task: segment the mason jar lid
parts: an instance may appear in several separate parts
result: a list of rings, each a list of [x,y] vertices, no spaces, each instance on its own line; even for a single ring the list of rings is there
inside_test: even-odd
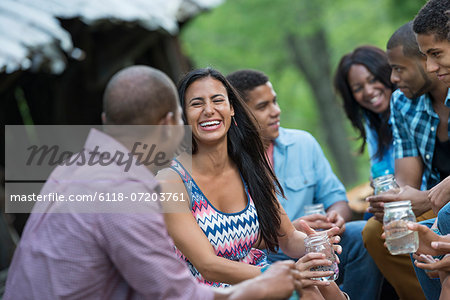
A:
[[[323,203],[319,203],[317,204],[305,205],[305,210],[313,210],[324,209],[324,207]]]
[[[376,185],[385,184],[390,182],[394,180],[395,180],[394,175],[392,174],[388,174],[386,175],[380,176],[373,179],[373,183],[376,187]]]
[[[394,208],[398,208],[408,206],[406,207],[411,207],[411,201],[409,200],[405,200],[403,201],[385,202],[384,205],[385,210],[387,208],[391,209]]]
[[[305,245],[310,244],[310,245],[314,245],[322,243],[328,241],[328,235],[327,231],[321,231],[323,232],[318,232],[315,234],[310,235],[304,238]]]

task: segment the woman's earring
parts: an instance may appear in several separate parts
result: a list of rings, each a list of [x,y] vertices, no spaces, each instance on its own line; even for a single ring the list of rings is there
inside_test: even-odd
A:
[[[232,118],[236,127],[238,126],[236,121],[233,115]]]

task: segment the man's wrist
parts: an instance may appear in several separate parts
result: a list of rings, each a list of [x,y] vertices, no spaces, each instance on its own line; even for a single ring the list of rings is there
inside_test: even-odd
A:
[[[241,300],[245,300],[250,298],[255,299],[265,299],[267,294],[267,285],[263,282],[259,282],[262,280],[260,275],[248,281],[245,281],[239,284],[225,289],[229,291],[224,299]]]

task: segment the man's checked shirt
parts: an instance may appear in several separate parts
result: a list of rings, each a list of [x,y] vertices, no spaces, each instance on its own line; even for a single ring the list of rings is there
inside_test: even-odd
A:
[[[428,94],[423,95],[415,99],[408,99],[400,90],[396,90],[392,95],[391,100],[391,120],[393,132],[394,148],[394,155],[395,159],[407,157],[421,156],[424,166],[424,172],[423,177],[426,181],[426,187],[429,189],[440,182],[440,176],[438,171],[432,168],[432,164],[436,138],[436,133],[439,122],[439,115],[434,111],[431,100]],[[445,105],[450,107],[450,91],[445,101]],[[449,135],[450,138],[450,119],[448,120]]]

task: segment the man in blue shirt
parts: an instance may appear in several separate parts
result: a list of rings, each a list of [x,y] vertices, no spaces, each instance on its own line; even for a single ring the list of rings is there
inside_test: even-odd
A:
[[[361,233],[366,221],[349,222],[351,218],[351,211],[348,204],[344,187],[333,172],[318,143],[309,133],[299,130],[280,128],[280,109],[278,105],[275,92],[267,76],[261,72],[253,70],[239,70],[227,76],[232,85],[240,92],[261,127],[261,133],[268,157],[272,165],[276,175],[285,192],[286,198],[278,197],[289,218],[298,229],[298,220],[305,220],[311,228],[318,230],[325,230],[335,226],[340,227],[341,243],[343,251],[340,257],[340,275],[343,279],[341,289],[349,294],[351,299],[378,299],[382,278],[372,259],[363,246]],[[323,203],[327,216],[316,214],[305,216],[304,209],[305,205]],[[270,262],[290,258],[280,252],[267,255]]]

